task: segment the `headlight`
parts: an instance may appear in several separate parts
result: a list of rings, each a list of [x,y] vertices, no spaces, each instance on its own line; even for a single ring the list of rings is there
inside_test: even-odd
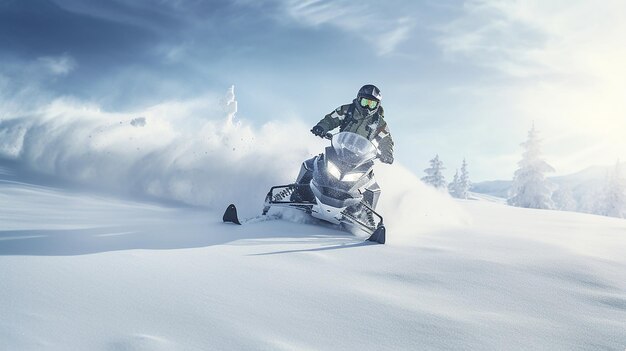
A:
[[[328,172],[337,179],[340,179],[341,175],[341,173],[340,171],[332,162],[328,161],[327,164]]]
[[[354,173],[350,173],[346,175],[341,179],[344,181],[351,182],[359,180],[364,174],[363,172],[356,172]]]

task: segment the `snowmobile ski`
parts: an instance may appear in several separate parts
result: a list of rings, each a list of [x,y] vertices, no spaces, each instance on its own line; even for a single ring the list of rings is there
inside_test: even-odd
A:
[[[223,222],[228,223],[233,223],[239,225],[250,224],[279,219],[279,216],[275,215],[259,215],[254,217],[239,219],[236,206],[234,204],[230,204],[227,208],[223,216]]]
[[[238,225],[242,225],[242,224],[238,217],[236,205],[230,204],[225,211],[223,218],[223,222],[228,223],[233,223]],[[381,244],[385,244],[386,232],[385,226],[381,224],[370,236],[367,241],[375,242]],[[246,223],[254,223],[262,221],[274,219],[279,219],[275,216],[269,216],[265,214],[243,221]]]
[[[234,204],[230,204],[225,211],[225,212],[223,216],[223,222],[230,222],[241,226],[241,222],[239,221],[236,207]]]
[[[367,240],[381,244],[385,244],[386,232],[386,228],[382,225],[381,224]]]

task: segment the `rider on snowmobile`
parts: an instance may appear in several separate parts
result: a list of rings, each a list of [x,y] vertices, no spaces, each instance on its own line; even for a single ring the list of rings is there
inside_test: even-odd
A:
[[[376,86],[368,84],[361,87],[352,103],[340,106],[332,112],[328,114],[311,129],[312,133],[323,138],[329,131],[339,127],[341,132],[351,132],[356,133],[366,138],[374,143],[379,148],[381,162],[390,164],[393,163],[393,148],[394,144],[387,124],[384,119],[384,111],[381,105],[382,96],[380,91]]]
[[[371,141],[378,149],[381,162],[389,164],[393,163],[393,148],[394,144],[387,124],[384,120],[384,112],[380,103],[382,98],[381,92],[376,86],[368,84],[361,87],[352,103],[340,106],[332,112],[327,115],[311,129],[312,133],[323,138],[330,131],[339,127],[341,132],[352,132],[360,135]],[[296,184],[307,184],[312,180],[314,157],[303,162]],[[299,189],[292,194],[291,200],[296,202],[311,199],[313,195],[310,191]],[[368,200],[372,207],[376,208],[377,197]]]

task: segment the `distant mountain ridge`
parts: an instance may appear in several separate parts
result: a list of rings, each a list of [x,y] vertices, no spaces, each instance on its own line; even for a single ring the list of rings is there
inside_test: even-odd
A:
[[[565,187],[571,190],[575,199],[580,202],[587,195],[591,192],[602,190],[607,174],[612,171],[614,166],[591,166],[578,172],[563,176],[547,177],[551,182],[559,187]],[[494,180],[490,181],[485,181],[473,184],[470,191],[477,193],[503,198],[507,198],[509,190],[512,184],[512,180]],[[626,177],[626,162],[621,162],[619,166],[621,171],[622,177]]]

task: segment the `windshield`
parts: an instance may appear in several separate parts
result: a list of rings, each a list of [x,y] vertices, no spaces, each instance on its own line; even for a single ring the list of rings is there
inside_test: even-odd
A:
[[[368,139],[358,134],[350,132],[342,132],[333,136],[332,141],[332,145],[339,158],[345,162],[355,165],[359,165],[373,159],[377,156],[377,149]]]

